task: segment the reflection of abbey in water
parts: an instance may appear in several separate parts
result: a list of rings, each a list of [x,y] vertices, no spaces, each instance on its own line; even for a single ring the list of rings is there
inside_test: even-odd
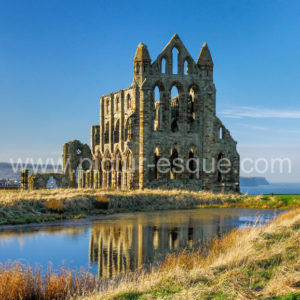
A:
[[[91,263],[98,263],[98,273],[99,277],[107,277],[107,278],[138,269],[145,265],[155,263],[163,259],[167,253],[186,248],[190,249],[199,247],[201,245],[206,245],[210,240],[216,236],[220,236],[227,231],[223,223],[223,218],[219,217],[211,224],[198,224],[195,226],[191,220],[185,224],[181,224],[180,228],[171,225],[162,224],[158,221],[151,224],[143,224],[137,220],[136,222],[115,224],[100,224],[93,226],[90,238],[89,258]]]

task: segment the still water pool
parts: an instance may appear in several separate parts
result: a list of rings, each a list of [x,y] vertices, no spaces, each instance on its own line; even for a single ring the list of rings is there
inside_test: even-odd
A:
[[[205,209],[179,210],[120,214],[94,218],[72,222],[63,222],[59,224],[50,224],[42,226],[28,226],[0,229],[0,262],[19,261],[24,264],[37,265],[46,268],[49,263],[56,269],[63,265],[76,270],[87,270],[101,277],[110,277],[137,269],[141,267],[148,267],[164,259],[166,254],[184,249],[197,249],[208,244],[215,237],[220,237],[225,233],[237,227],[243,227],[256,224],[258,216],[261,223],[269,220],[278,215],[279,211],[252,209],[228,209],[209,208]]]

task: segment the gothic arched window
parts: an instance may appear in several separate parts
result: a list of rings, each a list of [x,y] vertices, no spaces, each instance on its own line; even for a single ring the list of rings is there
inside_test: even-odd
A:
[[[104,139],[104,143],[107,144],[109,143],[109,123],[108,121],[105,125]]]
[[[171,90],[171,129],[172,132],[176,132],[180,129],[178,127],[179,115],[179,99],[178,90],[176,86],[173,86]]]
[[[164,57],[161,61],[161,72],[162,74],[166,74],[166,60]]]
[[[118,143],[119,141],[120,129],[119,122],[120,124],[119,120],[117,120],[114,131],[114,143]]]

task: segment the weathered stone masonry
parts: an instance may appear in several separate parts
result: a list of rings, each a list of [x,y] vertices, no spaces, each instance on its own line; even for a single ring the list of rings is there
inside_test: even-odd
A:
[[[123,189],[136,188],[178,188],[219,191],[239,191],[239,155],[236,149],[236,143],[232,138],[230,133],[216,116],[216,91],[213,79],[213,62],[206,42],[202,48],[196,63],[190,55],[177,34],[175,34],[154,62],[152,62],[146,45],[139,43],[134,58],[134,73],[132,85],[127,89],[118,91],[101,97],[100,102],[100,124],[92,127],[91,132],[91,152],[95,167],[89,172],[78,171],[78,187]],[[185,161],[190,158],[200,159],[201,164],[200,169],[210,170],[214,158],[214,165],[222,158],[228,158],[233,166],[228,174],[221,174],[216,170],[210,173],[201,171],[196,174],[185,171],[180,174],[171,171],[167,173],[159,173],[157,169],[157,160],[163,156],[172,162],[177,158],[181,158]],[[178,96],[171,97],[171,91],[174,86],[177,90]],[[174,50],[178,51],[178,61],[174,63]],[[155,89],[160,91],[155,98]],[[70,174],[70,180],[74,183],[74,178]],[[173,65],[177,66],[177,70],[173,70]],[[196,169],[192,164],[190,169]]]

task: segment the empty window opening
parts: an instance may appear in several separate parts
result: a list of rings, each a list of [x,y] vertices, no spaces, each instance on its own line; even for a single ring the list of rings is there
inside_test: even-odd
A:
[[[127,121],[127,123],[125,129],[125,140],[127,141],[131,140],[132,134],[132,121],[130,117]]]
[[[179,169],[178,168],[176,164],[178,164],[178,160],[177,162],[178,157],[178,153],[175,147],[171,150],[170,163],[171,166],[170,171],[170,179],[176,179],[178,174]]]
[[[122,161],[121,156],[119,153],[116,158],[116,166],[117,176],[116,180],[117,180],[116,184],[117,188],[121,189],[122,185]]]
[[[109,100],[107,100],[106,103],[106,114],[110,113],[109,112]]]
[[[179,111],[179,100],[178,91],[176,86],[173,86],[171,90],[171,131],[173,132],[177,132],[178,130]]]
[[[136,73],[139,74],[140,72],[140,66],[138,62],[136,64]]]
[[[46,189],[57,189],[58,187],[57,183],[53,176],[51,176],[48,181],[46,187]]]
[[[82,170],[81,165],[80,167],[78,166],[75,171],[75,179],[77,184],[79,180],[78,181],[79,177],[79,174]]]
[[[156,147],[154,154],[154,179],[159,179],[160,175],[159,173],[158,162],[160,157],[159,155],[159,151]]]
[[[153,129],[154,131],[158,131],[160,126],[160,92],[158,86],[156,86],[154,90],[154,120]]]
[[[164,57],[161,61],[161,72],[162,74],[166,74],[166,60]]]
[[[188,69],[188,62],[189,61],[185,60],[184,65],[184,70],[183,68],[184,74],[185,75],[187,75],[189,70]]]
[[[189,129],[190,131],[193,130],[195,121],[195,94],[193,89],[190,89],[189,95],[188,98],[188,103],[187,112],[188,112],[187,116]]]
[[[160,99],[160,93],[159,88],[157,85],[154,90],[154,97],[155,101],[159,101]]]
[[[195,177],[196,166],[194,158],[194,150],[192,149],[190,149],[189,154],[189,165],[190,179],[194,179]]]
[[[173,72],[171,73],[175,74],[178,74],[178,55],[179,53],[177,48],[175,46],[172,51],[172,55],[173,69],[172,68]]]
[[[223,129],[221,126],[219,129],[219,139],[222,140],[223,138]]]
[[[104,181],[106,185],[106,186],[104,187],[109,188],[112,186],[112,175],[111,177],[112,169],[112,165],[110,159],[111,158],[106,158],[104,164],[105,162],[104,167],[104,172],[103,176],[105,176],[105,181]]]
[[[116,124],[114,132],[114,143],[118,143],[119,141],[119,134],[120,132],[119,119],[116,123]]]
[[[118,96],[116,99],[116,112],[118,112],[119,111],[120,101]]]
[[[132,156],[130,152],[128,152],[128,153],[125,160],[124,171],[123,173],[125,177],[124,178],[124,184],[126,188],[130,188],[131,177],[132,165]]]
[[[131,98],[129,93],[127,96],[127,109],[130,109],[132,105],[131,104]]]
[[[171,98],[178,97],[178,90],[176,86],[174,85],[171,90]]]
[[[109,123],[108,121],[105,125],[104,139],[104,143],[107,144],[109,143]]]

